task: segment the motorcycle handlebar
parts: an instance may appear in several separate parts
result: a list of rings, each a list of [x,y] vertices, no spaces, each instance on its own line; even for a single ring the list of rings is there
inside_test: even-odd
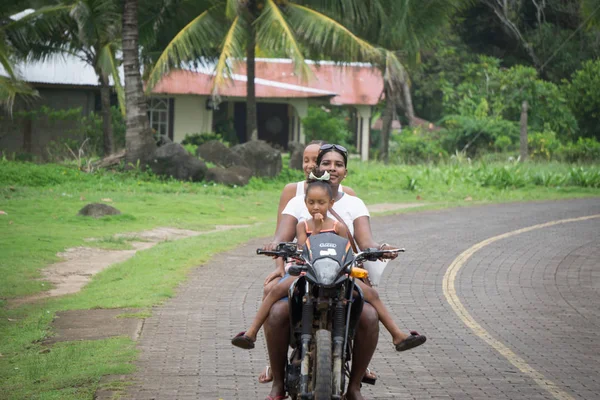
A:
[[[371,261],[375,261],[381,258],[387,254],[396,254],[400,252],[404,252],[405,250],[404,248],[384,250],[382,250],[375,248],[369,248],[362,252],[357,255],[357,259],[361,259]]]
[[[259,249],[257,249],[256,254],[259,255],[264,255],[276,257],[284,257],[284,258],[288,256],[288,253],[283,251],[270,251]]]

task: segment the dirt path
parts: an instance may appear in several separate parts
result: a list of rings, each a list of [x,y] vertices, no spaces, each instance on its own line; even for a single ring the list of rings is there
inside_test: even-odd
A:
[[[69,248],[65,252],[56,254],[65,260],[51,265],[42,270],[42,279],[52,284],[54,289],[30,296],[9,300],[9,307],[14,307],[47,298],[71,294],[78,292],[98,273],[114,264],[123,262],[134,256],[138,251],[150,249],[157,244],[166,241],[171,241],[201,235],[248,227],[248,225],[219,225],[210,231],[197,231],[166,227],[160,227],[136,233],[116,234],[114,238],[123,238],[131,240],[132,250],[112,250],[89,247],[81,247]],[[92,242],[98,239],[91,238],[86,240]]]

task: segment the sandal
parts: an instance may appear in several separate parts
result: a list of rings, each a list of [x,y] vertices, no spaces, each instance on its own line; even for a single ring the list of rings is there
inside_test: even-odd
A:
[[[243,331],[239,333],[230,341],[233,345],[246,350],[253,349],[255,346],[254,340],[253,340],[249,337],[245,335],[246,331]]]
[[[410,336],[395,345],[396,351],[405,351],[419,346],[425,343],[427,339],[424,335],[420,335],[417,331],[410,331]]]
[[[361,381],[363,383],[371,385],[375,385],[376,384],[377,376],[375,373],[368,368],[367,368],[366,372]]]

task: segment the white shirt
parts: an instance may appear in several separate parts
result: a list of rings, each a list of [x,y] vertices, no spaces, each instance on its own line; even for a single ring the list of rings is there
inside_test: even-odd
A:
[[[344,193],[341,199],[335,202],[334,203],[333,208],[344,221],[353,236],[354,236],[354,230],[353,221],[362,216],[371,217],[366,206],[360,198]],[[311,216],[306,206],[304,195],[293,197],[282,212],[283,215],[290,215],[296,218],[299,223],[312,217]],[[329,212],[328,216],[335,219]]]

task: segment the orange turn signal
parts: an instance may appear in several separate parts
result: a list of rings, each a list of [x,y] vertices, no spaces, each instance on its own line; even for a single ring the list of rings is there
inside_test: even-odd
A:
[[[355,267],[353,267],[351,271],[350,276],[361,279],[369,277],[368,276],[368,272],[366,269]]]

